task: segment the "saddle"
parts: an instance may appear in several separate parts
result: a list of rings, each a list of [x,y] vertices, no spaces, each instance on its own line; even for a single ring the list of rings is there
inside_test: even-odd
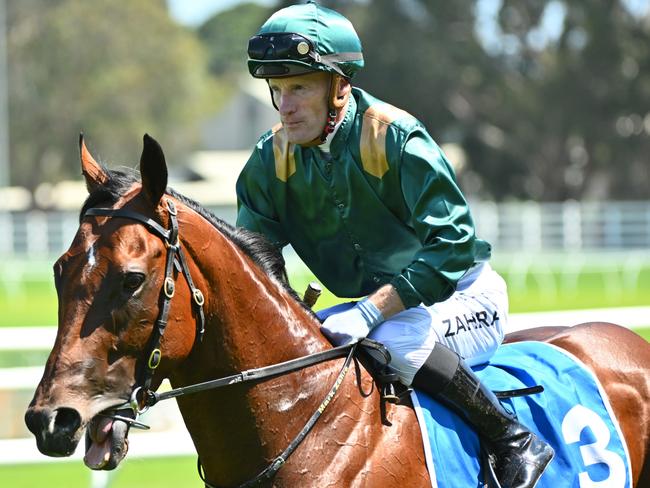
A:
[[[383,408],[386,402],[394,404],[410,403],[410,393],[411,389],[402,384],[399,380],[399,376],[390,370],[388,366],[391,361],[391,355],[384,345],[374,340],[368,338],[364,338],[359,341],[357,348],[357,357],[372,377],[379,390]]]
[[[391,355],[383,344],[368,338],[360,339],[358,344],[356,357],[363,365],[373,378],[379,389],[382,401],[382,410],[386,402],[397,404],[401,403],[409,398],[410,389],[400,383],[398,375],[389,370],[388,365],[391,361]],[[322,292],[322,288],[318,282],[313,281],[308,284],[303,296],[303,301],[308,308],[312,309]]]

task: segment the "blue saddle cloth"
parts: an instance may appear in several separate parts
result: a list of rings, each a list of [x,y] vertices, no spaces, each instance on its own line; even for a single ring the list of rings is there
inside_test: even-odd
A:
[[[532,395],[502,400],[505,407],[515,412],[522,423],[537,433],[555,448],[555,455],[536,488],[596,488],[631,488],[631,476],[629,455],[617,421],[606,397],[593,373],[572,356],[551,345],[535,342],[522,342],[501,346],[488,365],[477,368],[475,373],[491,390],[500,391],[542,385],[546,391]],[[478,436],[460,417],[417,390],[412,396],[423,435],[428,466],[434,488],[471,488],[485,486],[485,477],[481,465],[480,446]]]

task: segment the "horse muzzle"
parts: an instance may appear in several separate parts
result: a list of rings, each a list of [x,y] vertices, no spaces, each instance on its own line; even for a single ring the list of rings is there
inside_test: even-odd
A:
[[[50,457],[66,457],[73,454],[81,437],[81,430],[82,418],[79,412],[73,408],[61,407],[54,409],[46,408],[40,408],[32,406],[25,412],[25,422],[28,428],[34,435],[40,452]]]

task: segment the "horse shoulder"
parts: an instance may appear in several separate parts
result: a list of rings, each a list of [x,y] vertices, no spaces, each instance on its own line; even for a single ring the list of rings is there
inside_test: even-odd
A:
[[[326,419],[326,426],[319,434],[330,437],[331,445],[335,446],[332,452],[322,453],[321,461],[330,466],[322,471],[327,479],[329,476],[341,486],[355,486],[359,485],[383,487],[402,486],[417,488],[431,487],[431,480],[427,469],[421,432],[415,412],[410,402],[399,405],[386,403],[383,408],[378,390],[371,376],[361,366],[354,375],[350,375],[346,380],[341,391],[333,403],[337,405],[332,412],[333,417]]]

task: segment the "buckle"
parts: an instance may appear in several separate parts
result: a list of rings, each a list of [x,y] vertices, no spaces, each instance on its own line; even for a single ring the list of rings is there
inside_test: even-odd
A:
[[[170,214],[176,216],[177,214],[177,210],[174,203],[170,199],[166,199],[166,203]]]
[[[204,297],[202,293],[198,288],[194,288],[192,292],[195,303],[200,307],[204,305],[205,301]]]
[[[174,296],[175,292],[175,285],[174,280],[170,277],[166,277],[165,279],[163,288],[165,296],[170,299]]]

